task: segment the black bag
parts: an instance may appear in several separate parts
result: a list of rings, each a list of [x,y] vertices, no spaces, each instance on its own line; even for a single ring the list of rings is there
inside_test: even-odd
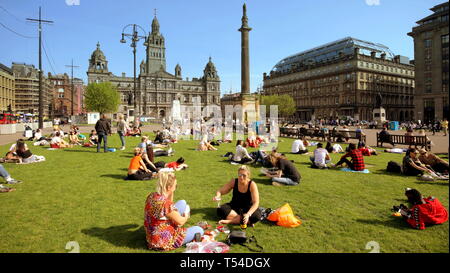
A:
[[[237,244],[243,244],[247,242],[247,239],[245,231],[233,230],[235,231],[231,231],[227,238],[227,243],[228,245]]]
[[[402,166],[398,163],[394,161],[389,161],[387,167],[386,171],[388,172],[397,173],[402,173]]]
[[[233,230],[235,231],[231,231],[227,238],[226,243],[231,246],[233,244],[239,244],[243,246],[244,246],[251,251],[256,252],[263,252],[263,247],[258,244],[256,239],[253,235],[249,238],[247,238],[245,231]],[[258,249],[250,248],[249,243],[255,242],[255,244]]]

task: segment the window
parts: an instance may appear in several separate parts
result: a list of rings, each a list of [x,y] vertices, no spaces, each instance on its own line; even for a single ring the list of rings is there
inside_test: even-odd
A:
[[[431,48],[432,44],[432,40],[430,39],[426,39],[425,41],[424,39],[424,44],[425,48]]]

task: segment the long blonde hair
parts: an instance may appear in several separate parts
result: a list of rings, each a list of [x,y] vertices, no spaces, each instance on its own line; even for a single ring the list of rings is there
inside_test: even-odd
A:
[[[167,192],[168,187],[169,187],[173,186],[176,181],[176,177],[174,173],[172,172],[160,172],[159,175],[159,180],[156,187],[156,191],[160,194],[164,194],[164,196]]]

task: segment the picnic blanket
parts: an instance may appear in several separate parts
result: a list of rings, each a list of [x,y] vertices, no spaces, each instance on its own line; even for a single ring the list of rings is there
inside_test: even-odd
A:
[[[363,173],[366,174],[371,172],[367,169],[362,170],[364,171],[355,171],[349,168],[341,168],[341,171],[350,172],[361,173]]]

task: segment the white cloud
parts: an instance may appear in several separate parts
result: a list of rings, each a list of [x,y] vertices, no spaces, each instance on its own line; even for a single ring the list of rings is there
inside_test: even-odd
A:
[[[380,0],[365,0],[366,4],[370,6],[376,6],[380,5]]]

